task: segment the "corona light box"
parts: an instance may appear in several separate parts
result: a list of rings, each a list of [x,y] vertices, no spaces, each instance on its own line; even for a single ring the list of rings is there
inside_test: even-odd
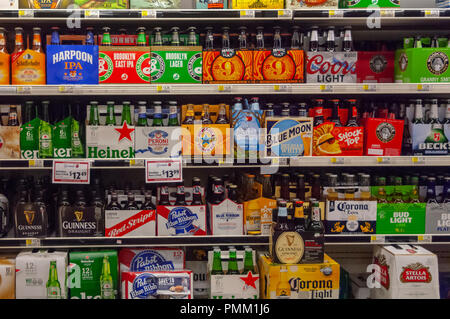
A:
[[[307,52],[306,71],[306,83],[357,83],[356,66],[358,58],[358,52]]]

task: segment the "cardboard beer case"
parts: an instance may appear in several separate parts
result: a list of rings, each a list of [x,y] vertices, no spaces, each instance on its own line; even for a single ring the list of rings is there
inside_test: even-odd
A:
[[[168,271],[185,269],[185,254],[183,249],[179,248],[164,248],[156,247],[154,248],[123,248],[119,250],[119,265],[120,273],[126,272],[143,271]]]
[[[0,85],[9,85],[11,80],[10,74],[11,64],[11,55],[6,52],[0,52]],[[6,45],[5,41],[1,44]],[[0,3],[0,7],[1,9],[1,5]]]
[[[129,123],[124,122],[124,125],[108,126],[104,126],[106,111],[106,105],[98,105],[99,113],[100,126],[94,126],[88,125],[89,123],[88,119],[86,119],[86,148],[87,158],[102,158],[106,159],[115,158],[134,158],[135,134],[135,127]],[[120,123],[121,117],[116,114],[121,114],[122,110],[122,105],[115,105],[116,117],[116,123]],[[90,105],[87,105],[87,114],[89,118],[90,111]],[[131,114],[134,114],[134,107],[130,106]]]
[[[241,110],[234,110],[231,115],[231,126],[233,129],[233,147],[234,157],[237,159],[243,159],[248,158],[253,159],[257,159],[260,153],[263,153],[264,142],[261,137],[261,129],[264,125],[264,112],[261,110],[254,111],[249,108],[245,108]]]
[[[339,8],[344,9],[349,9],[356,8],[354,9],[363,8],[378,8],[376,7],[383,8],[399,8],[400,6],[400,0],[345,0],[339,0]]]
[[[258,264],[260,272],[260,294],[262,299],[339,299],[340,270],[340,265],[325,253],[323,263],[305,264],[275,264],[267,254],[259,256]],[[280,271],[283,266],[287,271],[286,275],[283,279]]]
[[[97,45],[86,45],[86,36],[82,35],[60,35],[61,45],[52,45],[50,44],[46,46],[47,59],[46,63],[47,71],[47,84],[98,84],[98,69],[99,57]],[[62,44],[67,41],[81,43],[79,44]],[[51,43],[51,35],[47,35],[47,43]],[[94,38],[96,44],[96,37]]]
[[[218,1],[220,3],[207,3],[210,1],[206,0],[195,0],[195,9],[228,9],[231,4],[231,0],[230,0],[230,4],[228,0]]]
[[[18,4],[19,0],[7,0],[0,3],[0,10],[11,10],[18,9]]]
[[[439,299],[439,284],[438,261],[437,255],[420,246],[414,245],[387,245],[385,246],[375,246],[373,254],[373,264],[379,265],[375,271],[375,287],[370,290],[372,299]]]
[[[246,273],[236,274],[227,274],[228,268],[229,251],[221,251],[222,268],[225,274],[219,275],[215,275],[211,274],[213,261],[213,250],[208,250],[208,262],[207,266],[208,272],[208,277],[210,284],[210,299],[259,299],[260,291],[260,276],[258,273],[256,251],[252,250],[254,270]],[[238,249],[236,252],[238,270],[243,273],[244,263],[244,251]]]
[[[0,159],[17,159],[21,158],[20,140],[21,128],[20,126],[5,126],[8,121],[8,116],[10,108],[10,105],[0,105],[0,121],[2,125],[0,127]],[[17,116],[20,124],[22,118],[21,113],[21,105],[17,105]]]
[[[404,120],[399,120],[380,118],[368,118],[364,125],[365,129],[364,133],[365,137],[364,155],[383,156],[400,156],[403,137]]]
[[[231,9],[283,9],[284,7],[284,1],[282,0],[231,0]]]
[[[164,1],[164,2],[156,0],[130,0],[130,9],[195,9],[194,2],[191,0],[180,0]]]
[[[306,67],[306,83],[357,83],[357,73],[356,69],[358,57],[358,52],[355,51],[351,52],[307,52]]]
[[[450,203],[445,203],[433,204],[431,203],[426,205],[426,210],[425,233],[428,234],[450,234]]]
[[[231,235],[244,235],[244,209],[243,204],[237,203],[227,198],[218,204],[208,203],[209,210],[210,214],[210,219],[209,217],[210,225],[211,235],[218,235],[222,236]]]
[[[46,85],[46,57],[45,53],[36,51],[29,49],[27,49],[19,53],[15,53],[11,54],[11,84],[16,85]]]
[[[364,149],[364,127],[336,127],[334,122],[326,122],[313,128],[314,129],[312,146],[312,152],[313,156],[362,156]]]
[[[207,263],[207,253],[208,249],[205,247],[186,247],[186,269],[192,270],[193,274],[193,289],[194,299],[208,299],[210,286],[209,280],[207,277],[208,270]]]
[[[377,203],[377,219],[376,223],[377,227],[377,234],[425,234],[426,207],[426,203]]]
[[[43,250],[35,251],[28,250],[19,252],[16,258],[16,299],[68,299],[68,288],[66,282],[67,276],[68,252]],[[56,261],[56,266],[57,280],[59,284],[59,289],[51,285],[47,288],[47,282],[49,281],[50,263]]]
[[[395,52],[391,51],[358,51],[358,59],[356,64],[357,76],[357,83],[394,83],[394,70]]]
[[[1,254],[0,257],[0,279],[1,277],[0,286],[0,299],[16,299],[15,292],[15,275],[16,271],[15,262],[15,256],[9,255],[5,255]]]
[[[287,9],[337,9],[338,7],[338,0],[286,0],[285,5]]]
[[[128,9],[130,0],[121,0],[105,1],[101,1],[95,0],[97,1],[85,0],[73,0],[74,4],[80,8],[81,9]]]
[[[19,9],[66,9],[74,6],[74,0],[15,0],[19,2]]]
[[[412,149],[413,155],[448,155],[450,151],[450,124],[413,124],[410,120],[409,125],[409,129],[411,134],[412,140]]]
[[[66,206],[59,210],[58,220],[58,225],[57,234],[61,237],[100,237],[104,236],[104,224],[105,216],[103,208],[94,206],[81,207]]]

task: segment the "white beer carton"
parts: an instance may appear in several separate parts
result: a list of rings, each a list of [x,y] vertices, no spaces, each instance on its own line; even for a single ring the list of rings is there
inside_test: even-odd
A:
[[[68,256],[67,252],[57,251],[50,252],[45,250],[41,250],[36,252],[30,251],[23,251],[18,254],[16,260],[16,299],[67,299],[68,293],[66,282],[67,275],[66,271],[68,263]],[[56,268],[60,291],[57,292],[56,296],[49,296],[48,290],[46,286],[49,279],[50,268],[50,264],[52,261],[56,261]]]
[[[181,127],[136,127],[135,130],[136,134],[135,139],[135,152],[136,158],[168,158],[179,157],[181,154]]]
[[[185,269],[185,254],[183,250],[179,248],[137,248],[133,249],[129,248],[124,248],[119,251],[119,265],[120,273],[125,272],[156,271],[168,271]]]
[[[0,10],[11,10],[18,9],[18,4],[19,0],[3,0],[1,1],[0,2]]]
[[[367,280],[368,274],[366,273],[360,273],[356,274],[350,274],[351,285],[352,289],[353,298],[356,299],[370,299],[370,288],[367,287]]]
[[[439,299],[439,286],[438,263],[437,256],[431,252],[419,246],[413,245],[389,245],[387,246],[378,246],[374,247],[373,264],[379,265],[379,269],[375,271],[375,285],[379,284],[380,288],[376,288],[371,289],[371,298],[376,299]]]
[[[244,235],[244,219],[243,204],[236,203],[231,200],[227,198],[219,204],[213,204],[209,203],[210,218],[211,232],[212,235]]]
[[[238,275],[211,275],[213,260],[213,252],[211,249],[208,253],[208,275],[210,282],[210,299],[259,299],[259,284],[260,278],[257,272],[257,267],[255,266],[255,272],[249,272],[246,274],[243,273]],[[244,267],[244,255],[245,251],[236,251],[238,268],[241,272]],[[229,251],[221,251],[222,268],[226,274],[227,268],[229,255]],[[256,265],[256,254],[254,250],[252,251],[253,257],[253,266]]]
[[[5,256],[0,256],[0,299],[15,299],[15,260],[13,257]]]

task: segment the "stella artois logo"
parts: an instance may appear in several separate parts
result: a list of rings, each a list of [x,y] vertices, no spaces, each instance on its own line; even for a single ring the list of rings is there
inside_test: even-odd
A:
[[[446,72],[448,68],[449,64],[449,59],[448,57],[445,53],[441,52],[434,52],[428,57],[427,62],[427,67],[430,72],[435,75],[440,75]]]
[[[35,211],[24,211],[24,213],[26,220],[29,225],[32,225],[35,217]]]
[[[99,76],[100,82],[102,82],[106,80],[112,75],[114,68],[113,62],[110,57],[106,54],[100,51],[99,56]]]
[[[400,281],[403,283],[430,283],[432,280],[432,276],[430,272],[429,273],[429,268],[418,262],[405,266],[407,267],[402,267],[402,271],[400,275]]]
[[[372,57],[369,63],[370,69],[375,73],[381,73],[386,69],[387,63],[388,63],[386,58],[382,55],[376,55]]]
[[[383,254],[374,258],[374,263],[378,265],[380,268],[380,283],[382,286],[388,290],[390,286],[389,271],[389,266],[387,263],[386,258]]]
[[[83,218],[83,211],[74,211],[74,215],[75,215],[77,221],[80,222]]]

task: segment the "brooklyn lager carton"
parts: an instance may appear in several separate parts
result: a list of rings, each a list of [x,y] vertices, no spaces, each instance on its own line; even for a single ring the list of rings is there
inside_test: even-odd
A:
[[[286,8],[289,9],[337,9],[338,7],[338,0],[287,0],[286,3]]]
[[[208,276],[210,284],[210,299],[259,299],[260,281],[260,276],[258,273],[258,269],[254,266],[254,271],[243,272],[244,266],[244,255],[245,251],[239,250],[236,251],[237,266],[238,270],[241,274],[227,274],[228,270],[229,251],[221,251],[221,261],[224,274],[213,274],[213,256],[214,252],[211,249],[208,253]],[[256,265],[256,254],[254,250],[252,250],[253,265]]]
[[[356,66],[358,58],[358,52],[307,52],[306,71],[306,83],[357,83]]]
[[[374,288],[370,289],[371,293],[371,299],[439,299],[439,284],[438,259],[436,255],[420,246],[414,245],[390,245],[386,246],[375,246],[373,256],[373,264],[377,265],[374,273],[370,276],[375,279]]]
[[[193,278],[191,270],[181,270],[179,271],[156,271],[134,272],[126,272],[122,273],[121,285],[122,299],[193,299]]]
[[[179,248],[137,248],[133,249],[129,248],[122,248],[119,252],[119,263],[120,273],[126,272],[143,271],[168,271],[185,269],[185,254],[183,249]]]
[[[400,6],[400,0],[340,0],[339,4],[339,8],[347,9],[356,8],[374,8],[378,7],[385,8],[399,8]]]
[[[394,57],[395,53],[391,51],[358,51],[358,59],[356,64],[357,76],[357,83],[394,83]]]
[[[450,203],[441,203],[439,204],[426,204],[426,212],[425,233],[428,234],[450,234]]]
[[[66,283],[67,275],[68,256],[67,252],[42,250],[38,251],[23,251],[18,254],[16,258],[16,299],[68,299],[68,291]]]
[[[282,0],[232,0],[231,4],[231,8],[234,9],[283,9],[284,7],[284,1]]]
[[[426,203],[378,203],[377,208],[377,234],[425,234],[425,225]]]
[[[262,299],[339,299],[340,265],[325,253],[323,263],[309,264],[276,264],[266,255],[260,255],[258,262],[261,280],[260,285],[260,294]]]
[[[313,119],[308,117],[302,118],[301,117],[295,118],[269,118],[271,117],[265,119],[265,126],[267,131],[266,140],[266,150],[265,155],[268,157],[290,157],[311,156],[312,150]]]
[[[237,203],[227,198],[218,204],[214,204],[208,203],[210,215],[209,219],[210,223],[211,235],[244,235],[244,211],[243,204]]]
[[[3,124],[0,128],[0,159],[17,159],[21,157],[20,140],[20,132],[21,130],[19,126],[3,126]],[[10,110],[11,105],[0,105],[0,111],[2,115],[0,118],[1,123],[7,123],[8,119],[8,115]],[[21,109],[20,105],[15,107],[17,108],[17,119],[20,123],[21,115]]]
[[[11,10],[18,9],[18,0],[5,0],[7,1],[3,1],[0,5],[0,10]]]
[[[398,120],[379,118],[369,118],[365,123],[365,138],[364,155],[383,156],[397,156],[401,155],[401,149],[403,137],[404,120]]]
[[[118,255],[116,250],[104,250],[102,251],[75,251],[69,253],[68,279],[67,281],[71,299],[115,299],[119,297],[118,276]]]
[[[377,207],[377,201],[353,201],[337,200],[335,201],[327,201],[326,206],[326,233],[331,234],[350,234],[355,233],[376,234]]]
[[[12,256],[0,255],[0,279],[1,277],[0,286],[0,299],[15,299],[15,275],[16,271],[15,264],[15,258]]]
[[[450,152],[450,124],[443,124],[439,123],[433,124],[414,124],[410,122],[410,131],[412,139],[412,150],[414,155],[448,155]]]
[[[96,1],[88,0],[73,0],[75,5],[81,8],[82,9],[128,9],[129,7],[129,0],[115,0],[106,2],[104,1],[94,0]]]

